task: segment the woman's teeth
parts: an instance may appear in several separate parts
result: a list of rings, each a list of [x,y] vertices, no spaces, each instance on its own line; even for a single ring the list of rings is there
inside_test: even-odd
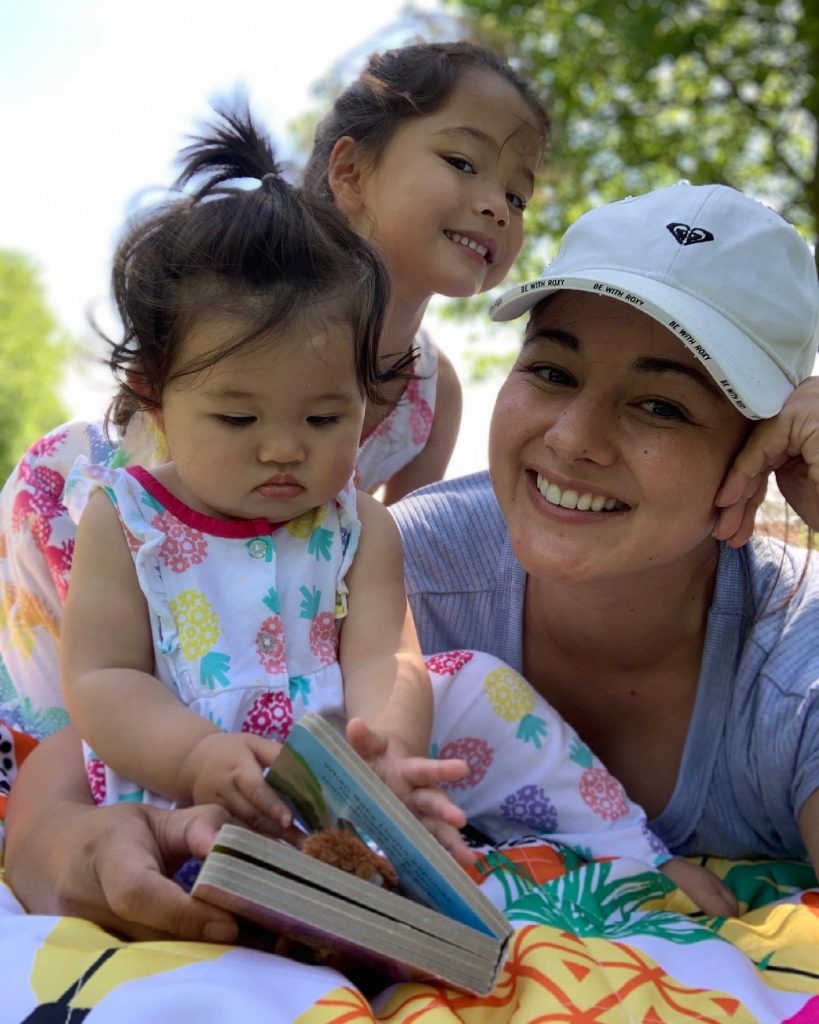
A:
[[[623,503],[614,498],[601,495],[594,495],[590,492],[579,493],[571,489],[562,490],[555,484],[551,483],[539,474],[537,474],[537,487],[542,496],[552,504],[568,509],[576,509],[582,511],[590,510],[594,512],[611,511],[626,507]]]
[[[444,233],[450,240],[471,249],[479,254],[485,259],[487,259],[489,251],[487,247],[467,237],[445,229]]]

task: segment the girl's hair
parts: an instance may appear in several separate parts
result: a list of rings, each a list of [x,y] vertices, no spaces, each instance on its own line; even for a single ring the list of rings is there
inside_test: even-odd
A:
[[[121,385],[108,411],[107,421],[124,428],[138,407],[159,407],[163,389],[172,378],[199,372],[247,346],[262,343],[267,333],[296,319],[313,316],[353,325],[356,369],[360,389],[368,399],[379,401],[377,347],[389,296],[388,274],[373,248],[350,227],[334,206],[284,182],[267,137],[257,128],[244,102],[239,110],[216,106],[217,123],[206,126],[179,155],[183,168],[175,184],[176,190],[195,182],[195,190],[146,211],[129,227],[116,251],[112,275],[113,294],[123,327],[122,340],[105,339],[113,348],[108,362]],[[245,333],[192,364],[171,371],[183,337],[200,318],[232,317],[248,325]],[[228,186],[224,182],[256,178],[256,188]]]
[[[543,104],[530,86],[502,57],[490,50],[468,41],[416,44],[371,55],[366,68],[353,83],[338,96],[330,112],[317,127],[314,146],[304,172],[304,187],[324,199],[333,200],[328,180],[329,159],[334,146],[341,137],[350,136],[377,159],[399,126],[412,118],[432,114],[447,102],[464,72],[468,70],[485,71],[497,74],[513,86],[532,111],[535,129],[542,134],[545,147],[549,136],[550,118]]]

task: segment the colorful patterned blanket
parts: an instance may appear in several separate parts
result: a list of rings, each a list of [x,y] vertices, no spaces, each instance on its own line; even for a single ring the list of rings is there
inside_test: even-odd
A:
[[[378,1022],[393,1024],[530,1024],[553,1021],[574,1024],[679,1024],[688,1020],[718,1024],[814,1024],[819,1021],[819,888],[809,867],[793,863],[709,862],[738,895],[743,913],[736,919],[696,917],[692,904],[661,875],[626,860],[586,863],[535,838],[485,854],[485,890],[517,926],[505,969],[493,994],[481,999],[433,984],[397,983],[368,1000],[349,980],[329,968],[309,966],[255,950],[177,942],[126,943],[80,920],[25,916],[9,890],[0,884],[0,962],[3,966],[2,1024],[137,1024],[187,1021],[296,1022],[303,1024]]]

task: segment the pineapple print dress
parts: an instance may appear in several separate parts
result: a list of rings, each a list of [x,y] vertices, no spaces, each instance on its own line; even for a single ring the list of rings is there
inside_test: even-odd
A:
[[[219,520],[188,508],[142,467],[108,468],[80,458],[67,479],[65,503],[76,522],[93,491],[103,487],[115,506],[133,557],[137,576],[149,610],[155,658],[155,675],[191,710],[229,732],[246,731],[281,742],[285,739],[294,720],[309,709],[343,722],[344,704],[341,672],[337,659],[337,622],[347,614],[347,588],[344,580],[357,548],[360,526],[356,514],[355,491],[351,483],[331,502],[280,525],[261,520]],[[166,806],[168,801],[117,776],[86,747],[86,766],[96,803],[136,800]]]
[[[623,856],[657,868],[672,857],[663,842],[649,830],[644,811],[628,799],[622,786],[604,767],[557,712],[517,672],[492,655],[475,651],[459,650],[437,654],[427,659],[435,697],[432,756],[463,759],[469,764],[468,775],[448,787],[451,798],[464,810],[469,820],[493,845],[534,835],[572,849],[588,860]]]
[[[356,483],[360,489],[371,493],[414,459],[426,446],[431,430],[435,409],[438,369],[438,350],[426,332],[420,330],[413,341],[419,352],[412,374],[400,399],[383,421],[361,440],[357,462]]]

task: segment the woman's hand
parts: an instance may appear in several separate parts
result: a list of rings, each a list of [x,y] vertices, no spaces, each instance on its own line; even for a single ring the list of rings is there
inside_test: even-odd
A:
[[[176,938],[230,942],[237,937],[237,926],[230,914],[186,894],[168,875],[191,857],[202,857],[208,852],[219,828],[229,817],[222,808],[211,806],[169,811],[133,803],[97,808],[90,797],[78,735],[68,727],[45,740],[28,755],[13,784],[8,803],[5,858],[6,878],[20,901],[31,913],[79,916],[132,939]]]
[[[192,897],[168,876],[191,857],[203,858],[211,847],[219,827],[229,819],[225,810],[214,805],[178,810],[165,810],[145,805],[125,803],[108,807],[87,806],[78,812],[70,829],[65,822],[59,833],[61,850],[55,851],[53,873],[48,883],[34,879],[23,902],[31,912],[67,915],[84,918],[134,940],[173,938],[229,943],[236,939],[239,931],[232,916]],[[18,892],[16,872],[9,871],[9,883]]]
[[[789,397],[778,416],[760,423],[754,428],[741,452],[737,456],[716,499],[716,504],[721,510],[713,536],[737,548],[748,541],[752,533],[755,514],[764,497],[768,475],[773,470],[779,488],[789,505],[804,522],[813,529],[819,529],[819,377],[812,377],[801,383]]]

